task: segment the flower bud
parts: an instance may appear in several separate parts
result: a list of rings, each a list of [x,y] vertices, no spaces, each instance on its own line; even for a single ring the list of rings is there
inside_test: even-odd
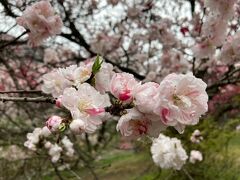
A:
[[[47,120],[46,125],[51,132],[55,132],[59,130],[58,129],[60,125],[62,122],[62,118],[58,116],[53,116],[51,117]]]
[[[60,95],[56,101],[55,105],[59,108],[63,107],[62,106],[62,94],[61,97]]]
[[[80,134],[84,132],[85,128],[85,122],[83,120],[79,119],[76,119],[72,121],[70,125],[70,127],[71,131],[75,133],[76,134]]]

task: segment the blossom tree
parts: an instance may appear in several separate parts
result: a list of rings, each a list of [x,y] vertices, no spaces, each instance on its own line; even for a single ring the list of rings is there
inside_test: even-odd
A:
[[[59,179],[63,179],[59,171],[60,164],[78,177],[72,170],[82,161],[85,167],[89,169],[95,179],[99,179],[91,165],[90,161],[97,158],[101,148],[103,150],[116,134],[120,134],[125,141],[133,142],[139,139],[149,138],[152,144],[149,148],[154,163],[161,168],[181,170],[188,158],[187,153],[179,139],[163,135],[167,130],[173,128],[180,134],[184,134],[184,130],[191,126],[197,125],[202,118],[208,111],[220,117],[222,112],[233,114],[239,114],[238,103],[233,103],[216,113],[217,109],[222,102],[230,102],[239,92],[240,67],[238,55],[239,25],[238,21],[240,4],[237,0],[206,0],[156,1],[152,0],[144,1],[112,0],[103,1],[45,0],[38,1],[22,0],[13,1],[9,0],[1,0],[0,5],[2,13],[0,49],[1,54],[0,61],[0,94],[2,118],[4,122],[0,125],[6,130],[0,131],[3,137],[2,143],[8,141],[12,145],[15,140],[11,135],[17,133],[22,137],[17,144],[24,145],[28,150],[25,156],[30,157],[37,155],[48,158]],[[196,149],[192,149],[189,155],[190,163],[194,164],[204,159],[202,153]],[[203,139],[199,130],[195,130],[190,139],[194,143],[199,144]]]

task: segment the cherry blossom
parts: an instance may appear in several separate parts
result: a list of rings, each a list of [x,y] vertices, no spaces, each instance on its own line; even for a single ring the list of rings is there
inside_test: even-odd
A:
[[[152,82],[147,82],[149,83],[139,84],[134,88],[133,93],[134,99],[134,103],[137,107],[137,109],[143,113],[153,113],[153,109],[154,109],[158,100],[157,98],[158,93],[158,89],[160,85],[156,83]]]
[[[133,96],[133,92],[132,92],[134,88],[138,83],[135,79],[133,75],[128,73],[115,73],[112,78],[112,79],[110,83],[110,92],[117,98],[122,101],[128,102],[132,101]]]
[[[114,73],[113,70],[113,66],[111,64],[103,62],[101,66],[100,72],[96,73],[95,78],[95,87],[99,92],[103,93],[108,92],[110,91],[110,87],[109,85],[111,81],[112,77]]]
[[[156,137],[159,135],[160,131],[164,130],[165,128],[165,126],[161,123],[160,119],[159,121],[153,121],[149,119],[140,112],[135,108],[127,110],[127,114],[123,115],[119,120],[117,126],[117,130],[120,131],[123,136],[127,136],[130,138],[135,138],[144,135],[148,135]]]
[[[43,79],[42,91],[47,94],[52,94],[52,96],[56,98],[60,96],[63,92],[65,88],[70,87],[72,83],[63,76],[63,74],[56,70],[55,70],[51,72],[44,75],[43,75],[42,79]]]
[[[196,144],[200,143],[201,140],[202,142],[203,138],[200,131],[197,129],[195,130],[194,131],[191,136],[190,139],[192,143],[198,143]]]
[[[190,156],[189,161],[194,164],[197,162],[195,161],[202,161],[203,159],[202,153],[201,152],[196,150],[192,150],[190,153]]]
[[[61,141],[63,145],[66,150],[66,155],[70,157],[72,157],[74,154],[73,143],[69,140],[67,136],[64,136],[64,137]]]
[[[63,25],[62,21],[60,17],[60,16],[54,14],[54,11],[51,5],[48,1],[41,1],[27,7],[22,16],[17,18],[17,23],[30,31],[29,36],[29,44],[33,46],[37,46],[41,44],[44,39],[46,39],[51,36],[61,33],[61,29]]]
[[[46,121],[46,125],[48,129],[52,132],[56,132],[59,131],[59,128],[62,122],[63,121],[61,117],[57,116],[53,116],[51,117]]]
[[[49,149],[48,153],[51,157],[51,161],[54,163],[56,163],[60,158],[62,150],[63,151],[62,147],[61,147],[57,144],[53,144],[55,145],[51,145]]]
[[[102,120],[101,119],[101,114],[105,112],[104,108],[108,106],[110,106],[109,96],[105,94],[105,95],[100,94],[99,92],[90,85],[86,83],[84,83],[79,86],[77,90],[73,88],[66,88],[64,91],[62,98],[62,103],[64,107],[65,107],[71,112],[73,119],[82,119],[86,124],[86,128],[94,129],[101,124]]]
[[[154,112],[160,116],[163,123],[170,126],[174,126],[179,132],[183,131],[185,125],[194,125],[198,123],[200,116],[204,114],[209,109],[207,104],[208,100],[208,96],[205,90],[207,85],[202,80],[195,77],[190,73],[185,75],[181,74],[175,74],[173,73],[164,78],[160,84],[159,91],[159,101],[156,107]]]
[[[188,157],[185,150],[183,148],[181,144],[181,141],[176,138],[170,138],[161,134],[160,134],[158,138],[154,139],[151,148],[152,157],[155,164],[160,167],[166,169],[172,168],[178,170],[180,170],[185,163],[188,158]]]

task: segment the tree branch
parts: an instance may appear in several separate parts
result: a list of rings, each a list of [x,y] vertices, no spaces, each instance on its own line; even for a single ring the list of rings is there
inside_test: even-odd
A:
[[[50,97],[33,97],[35,98],[27,97],[0,97],[0,101],[4,102],[3,103],[8,101],[19,102],[29,102],[42,103],[46,103],[55,104],[56,100]]]
[[[11,90],[9,91],[0,91],[0,94],[4,94],[17,93],[21,94],[21,93],[25,94],[23,93],[32,94],[30,93],[36,94],[34,93],[39,94],[37,93],[41,94],[43,92],[39,90]]]

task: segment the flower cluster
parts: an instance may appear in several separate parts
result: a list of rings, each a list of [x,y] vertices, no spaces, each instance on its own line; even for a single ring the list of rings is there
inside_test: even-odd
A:
[[[180,170],[185,163],[188,158],[188,157],[185,150],[183,148],[181,144],[181,141],[175,138],[170,138],[161,134],[160,133],[159,137],[153,140],[153,143],[151,147],[151,151],[153,160],[156,165],[162,167],[160,168],[165,168],[167,169],[172,168],[178,170]]]
[[[197,162],[195,161],[202,161],[203,159],[202,153],[201,152],[196,150],[192,150],[190,153],[190,156],[189,161],[194,164]]]
[[[198,43],[193,49],[195,56],[199,58],[211,57],[214,53],[216,48],[217,47],[222,45],[226,38],[227,34],[228,21],[232,18],[233,14],[233,10],[236,0],[231,0],[227,1],[223,0],[206,0],[205,3],[205,7],[210,9],[210,10],[202,27],[201,34],[201,39]]]
[[[93,66],[94,62],[90,61],[80,63],[80,66],[74,65],[64,68],[59,68],[49,73],[45,74],[42,78],[44,82],[42,86],[42,91],[47,94],[51,94],[53,97],[57,98],[61,95],[63,95],[63,91],[67,88],[74,87],[79,88],[79,86],[91,78]],[[109,91],[109,89],[108,85],[110,81],[113,74],[113,67],[111,64],[103,62],[101,65],[101,67],[100,71],[96,73],[94,78],[95,80],[95,88],[102,93]]]
[[[191,136],[190,139],[191,142],[194,143],[198,144],[199,143],[203,140],[203,138],[200,131],[197,129],[195,130],[194,131]]]
[[[220,60],[223,62],[230,63],[238,62],[240,61],[239,56],[240,55],[239,52],[240,33],[239,32],[234,35],[235,36],[230,36],[225,42],[223,45],[222,50],[218,58]]]
[[[118,73],[113,76],[110,86],[111,93],[117,98],[124,103],[133,103],[135,107],[131,109],[127,109],[126,114],[121,117],[116,128],[125,136],[133,136],[145,134],[156,136],[167,126],[174,126],[179,132],[183,132],[186,125],[193,125],[197,124],[201,115],[205,113],[208,109],[207,100],[208,102],[208,96],[206,92],[206,84],[201,80],[195,77],[191,74],[181,75],[183,74],[171,74],[164,78],[162,82],[159,84],[153,82],[139,83],[134,79],[132,75],[125,73]]]
[[[67,136],[64,136],[64,137],[61,142],[62,142],[63,145],[66,150],[66,155],[70,157],[72,157],[74,154],[73,143],[69,140]]]
[[[60,144],[52,144],[51,142],[47,141],[44,143],[44,146],[47,150],[48,148],[48,153],[51,157],[51,161],[54,163],[56,163],[60,158],[62,154],[63,150],[65,150],[65,155],[68,157],[73,157],[74,153],[75,152],[73,148],[73,143],[69,140],[70,139],[66,136],[65,135],[61,141],[61,145],[63,146],[60,146]]]
[[[55,143],[54,145],[49,142],[46,142],[44,147],[47,149],[48,149],[48,153],[51,157],[51,161],[54,163],[55,163],[60,159],[62,150],[63,150],[59,145]]]
[[[200,79],[195,77],[192,73],[184,74],[177,74],[173,73],[165,77],[160,83],[150,82],[138,82],[131,73],[117,73],[113,72],[113,66],[105,62],[98,56],[94,62],[90,60],[80,63],[80,66],[74,65],[64,68],[58,68],[43,76],[43,80],[42,91],[47,94],[51,94],[56,100],[56,105],[68,113],[63,118],[55,115],[50,117],[45,124],[48,130],[54,134],[70,129],[75,134],[81,134],[86,133],[91,134],[95,132],[108,115],[119,116],[119,118],[116,129],[126,138],[130,140],[146,135],[152,137],[159,137],[154,140],[151,150],[153,155],[154,162],[163,168],[168,168],[181,169],[187,158],[186,152],[182,147],[180,141],[175,138],[171,139],[159,133],[169,126],[173,126],[179,133],[183,132],[186,125],[194,125],[198,123],[199,119],[208,109],[207,100],[208,102],[208,96],[206,92],[206,84]],[[64,150],[69,158],[74,154],[73,145],[66,137],[61,141],[63,148],[58,144],[52,144],[46,141],[45,146],[48,150],[53,162],[57,162]]]
[[[109,96],[105,94],[105,95],[100,94],[96,89],[90,85],[86,83],[84,83],[79,86],[77,90],[73,88],[67,88],[64,90],[62,98],[61,98],[63,106],[67,108],[71,113],[73,120],[71,124],[70,123],[70,128],[74,133],[79,134],[83,132],[92,133],[94,132],[101,123],[102,122],[101,115],[101,114],[105,112],[105,107],[110,106],[110,103]]]
[[[51,5],[48,1],[41,1],[36,3],[31,6],[27,7],[22,16],[17,18],[17,23],[25,28],[30,31],[29,34],[29,44],[33,46],[37,46],[41,44],[44,39],[46,39],[51,36],[61,33],[61,29],[63,25],[62,21],[60,17],[61,16],[56,15]]]
[[[28,133],[27,136],[27,140],[24,144],[24,146],[33,151],[36,151],[37,149],[37,145],[39,144],[40,140],[46,138],[44,137],[48,137],[51,133],[47,127],[46,126],[42,128],[35,128],[33,132],[32,133]]]
[[[70,112],[72,119],[68,120],[70,129],[76,134],[80,134],[84,132],[89,133],[94,133],[101,123],[106,111],[113,115],[117,115],[121,116],[117,125],[117,129],[123,136],[127,136],[131,138],[135,138],[147,134],[151,136],[157,137],[161,131],[168,126],[172,126],[182,133],[186,125],[194,125],[198,123],[200,116],[204,114],[208,109],[207,100],[208,102],[208,96],[206,92],[206,84],[202,80],[195,77],[191,73],[185,74],[171,74],[164,78],[160,84],[152,82],[141,83],[136,80],[132,74],[126,73],[114,73],[113,68],[110,64],[103,62],[98,56],[95,62],[90,61],[81,63],[79,67],[75,65],[70,66],[66,68],[60,68],[49,73],[43,76],[43,84],[42,88],[43,92],[51,94],[53,97],[58,98],[57,105],[62,106]],[[60,117],[54,116],[47,121],[47,126],[53,132],[58,129],[62,121]],[[108,92],[113,96],[113,104],[110,103]]]
[[[47,126],[46,126],[42,128],[35,128],[33,132],[27,134],[27,140],[24,144],[25,147],[32,151],[36,151],[43,146],[48,150],[48,153],[51,158],[52,163],[56,163],[60,158],[63,153],[63,150],[65,150],[65,155],[68,157],[73,157],[74,153],[73,144],[68,138],[67,136],[64,136],[61,141],[61,147],[59,142],[58,144],[56,143],[52,144],[49,140],[48,142],[47,139],[51,133]]]

